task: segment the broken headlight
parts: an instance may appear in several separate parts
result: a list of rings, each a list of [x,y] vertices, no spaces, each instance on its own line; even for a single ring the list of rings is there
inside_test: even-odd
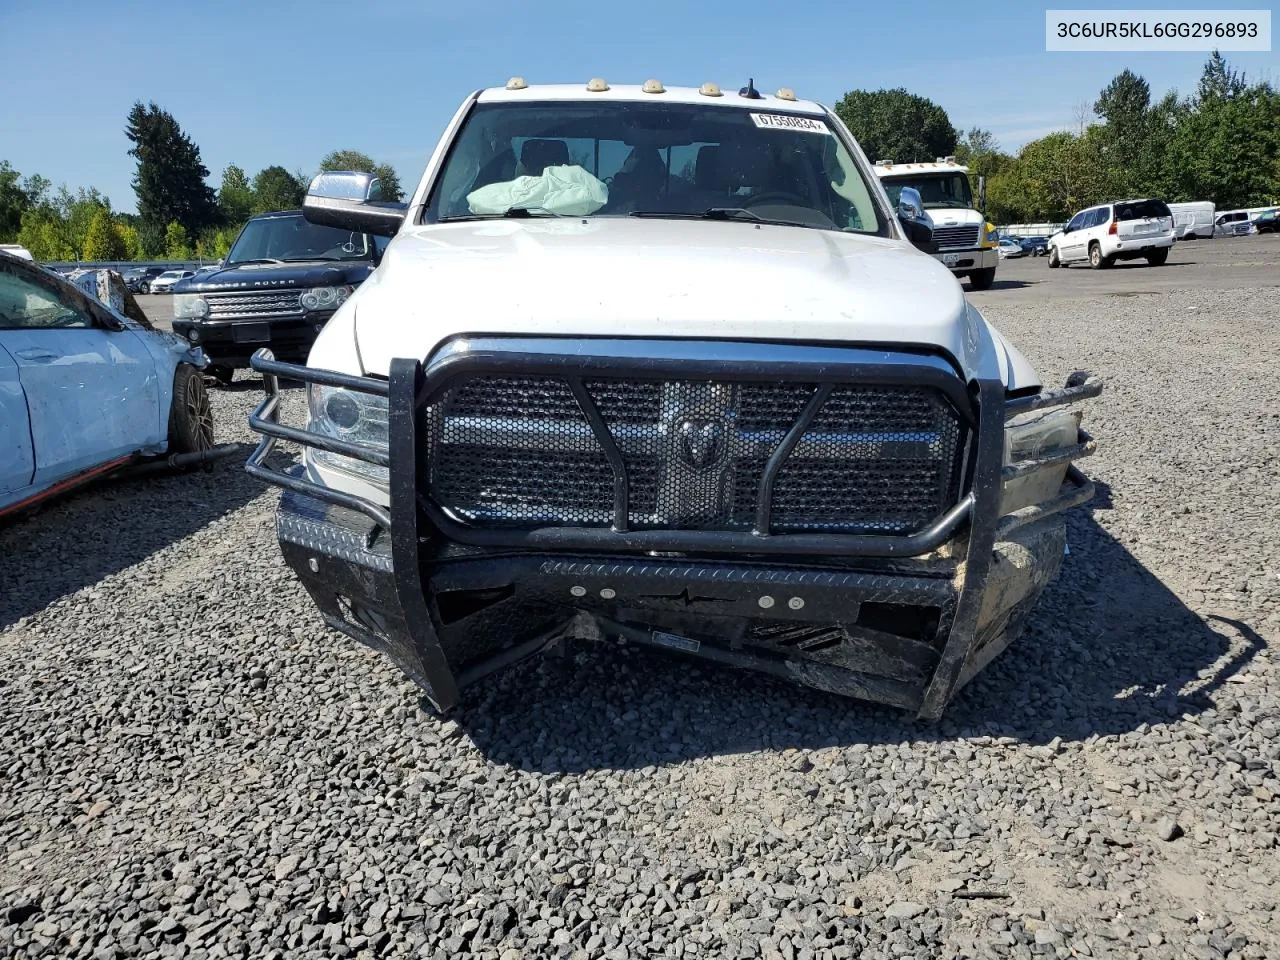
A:
[[[1004,464],[1008,466],[1019,462],[1036,459],[1079,442],[1080,411],[1056,410],[1034,411],[1019,415],[1006,423],[1004,441]],[[1057,495],[1065,479],[1068,463],[1062,461],[1004,481],[1001,508],[1002,515],[1052,498]]]
[[[351,390],[312,384],[308,391],[309,418],[308,431],[384,450],[388,448],[388,402],[386,398]],[[350,457],[312,448],[309,453],[315,462],[333,469],[374,482],[385,489],[388,484],[388,472],[386,468]]]

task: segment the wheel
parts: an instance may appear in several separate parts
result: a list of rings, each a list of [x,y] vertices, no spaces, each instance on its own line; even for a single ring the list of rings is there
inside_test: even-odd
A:
[[[214,378],[223,386],[228,386],[233,382],[234,376],[234,369],[230,367],[219,365],[210,365],[205,371]]]
[[[1105,269],[1112,266],[1113,260],[1101,254],[1100,245],[1095,242],[1090,244],[1089,253],[1090,263],[1093,269]]]
[[[139,284],[139,292],[143,294],[150,294],[150,284],[147,282],[143,282]]]
[[[995,267],[977,270],[968,275],[971,289],[977,291],[982,291],[990,288],[995,278],[996,268]]]
[[[1049,248],[1048,255],[1048,259],[1047,266],[1051,269],[1055,269],[1059,267],[1060,263],[1058,251],[1056,247]]]
[[[1165,264],[1168,258],[1169,248],[1161,248],[1151,252],[1146,257],[1148,264],[1152,266],[1161,266]]]
[[[202,452],[211,448],[214,441],[213,415],[204,381],[199,370],[188,364],[180,364],[175,371],[168,430],[170,453],[191,453]]]

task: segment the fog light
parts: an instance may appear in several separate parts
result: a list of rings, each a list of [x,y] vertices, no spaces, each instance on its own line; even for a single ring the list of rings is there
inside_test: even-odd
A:
[[[187,338],[192,343],[198,343],[200,339],[200,334],[198,328],[192,327],[187,332]]]

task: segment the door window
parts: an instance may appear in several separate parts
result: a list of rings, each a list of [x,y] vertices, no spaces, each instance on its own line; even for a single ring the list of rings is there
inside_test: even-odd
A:
[[[1084,219],[1088,211],[1084,211],[1074,216],[1069,223],[1066,232],[1073,232],[1083,228]]]
[[[93,325],[88,315],[58,296],[54,290],[7,271],[0,270],[0,329],[86,328]]]

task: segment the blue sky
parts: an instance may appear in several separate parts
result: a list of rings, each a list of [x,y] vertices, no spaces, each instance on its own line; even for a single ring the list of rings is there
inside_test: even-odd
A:
[[[1126,65],[1146,77],[1157,95],[1169,88],[1193,91],[1205,53],[1047,53],[1044,49],[1044,9],[1105,6],[1100,2],[1039,4],[982,0],[975,2],[834,3],[797,0],[731,0],[712,4],[623,2],[440,3],[435,0],[366,0],[290,2],[226,0],[210,3],[0,0],[0,36],[4,36],[4,109],[0,111],[0,156],[25,174],[38,171],[57,184],[99,187],[122,211],[136,209],[123,122],[134,100],[154,100],[173,114],[200,147],[214,187],[228,162],[253,172],[272,163],[310,172],[331,148],[353,147],[394,165],[410,189],[447,120],[467,93],[519,74],[535,82],[577,82],[600,74],[614,82],[639,82],[653,75],[669,85],[714,81],[737,88],[751,75],[764,90],[791,85],[802,96],[833,104],[847,89],[903,86],[940,103],[960,130],[976,125],[992,130],[1006,150],[1074,123],[1075,111]],[[1280,80],[1276,52],[1227,54],[1250,77]],[[1262,7],[1261,3],[1162,3],[1157,8]]]

